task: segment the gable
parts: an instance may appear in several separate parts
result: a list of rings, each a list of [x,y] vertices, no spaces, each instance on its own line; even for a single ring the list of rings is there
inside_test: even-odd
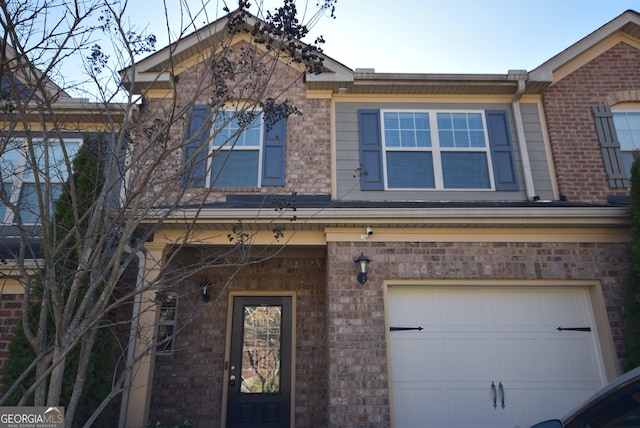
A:
[[[529,81],[550,82],[557,82],[575,71],[620,43],[624,43],[640,50],[640,14],[632,10],[628,10],[614,19],[533,70],[529,74]]]
[[[176,78],[183,72],[211,59],[211,53],[215,52],[244,43],[250,45],[264,53],[268,53],[268,49],[261,42],[255,42],[255,37],[251,35],[251,28],[255,23],[260,22],[256,16],[248,16],[244,25],[247,31],[237,31],[230,40],[227,24],[234,13],[228,15],[185,37],[140,61],[133,66],[120,71],[121,78],[125,87],[134,93],[158,89],[167,91],[173,89]],[[324,61],[324,70],[321,74],[330,80],[335,80],[337,75],[342,80],[353,80],[351,70],[335,61],[323,55]],[[279,60],[283,63],[300,72],[305,72],[305,65],[296,61],[289,61],[286,52],[280,52]],[[306,46],[302,41],[298,41],[302,46]]]

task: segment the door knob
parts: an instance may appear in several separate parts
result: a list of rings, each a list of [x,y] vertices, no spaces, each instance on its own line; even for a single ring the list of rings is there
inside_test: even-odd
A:
[[[234,386],[235,385],[236,377],[234,374],[231,374],[229,378],[229,384],[230,386]]]

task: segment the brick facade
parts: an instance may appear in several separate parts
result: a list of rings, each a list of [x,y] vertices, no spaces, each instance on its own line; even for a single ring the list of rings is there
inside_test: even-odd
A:
[[[623,281],[630,262],[627,244],[579,243],[415,243],[411,242],[381,243],[329,243],[328,252],[328,278],[329,404],[330,426],[335,427],[369,428],[390,427],[389,391],[386,346],[384,295],[383,281],[398,279],[435,279],[496,280],[513,279],[515,284],[520,280],[596,280],[601,282],[618,358],[623,361],[625,357],[623,334]],[[372,260],[368,282],[362,286],[356,281],[353,261],[362,250]]]
[[[8,349],[16,323],[21,319],[22,313],[22,303],[23,295],[13,294],[0,294],[0,321],[1,325],[0,330],[0,373],[3,368],[9,354]]]
[[[180,423],[187,418],[196,426],[220,426],[224,374],[223,370],[229,290],[262,292],[295,291],[297,300],[296,311],[295,411],[296,427],[326,427],[327,398],[327,374],[328,370],[326,340],[326,271],[324,251],[320,250],[321,256],[298,256],[273,259],[245,267],[233,281],[218,303],[182,331],[177,337],[173,356],[160,355],[156,357],[151,401],[150,422],[159,421],[166,424]],[[204,306],[197,285],[189,280],[179,288],[184,296],[179,303],[179,316],[183,319]],[[227,275],[222,269],[201,273],[215,284],[223,284]],[[212,301],[216,298],[212,290]]]
[[[620,43],[564,78],[556,82],[543,93],[543,101],[545,114],[555,167],[559,192],[573,202],[598,203],[607,203],[607,195],[628,195],[628,190],[609,187],[591,108],[596,105],[608,105],[615,93],[640,90],[640,50],[624,43]]]

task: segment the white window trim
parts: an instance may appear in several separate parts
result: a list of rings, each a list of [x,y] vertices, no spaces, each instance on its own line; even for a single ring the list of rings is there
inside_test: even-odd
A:
[[[432,191],[477,192],[484,192],[495,191],[495,184],[493,172],[493,163],[491,155],[491,150],[485,114],[484,110],[462,110],[440,109],[381,109],[380,113],[382,148],[383,155],[382,157],[384,181],[384,190],[401,191],[419,191],[428,190]],[[431,152],[433,160],[434,188],[390,188],[388,184],[387,157],[387,151],[403,151],[414,152],[418,151]],[[487,157],[487,165],[489,177],[489,188],[444,188],[441,153],[450,151],[471,152],[478,152],[485,153]],[[437,113],[479,113],[482,119],[485,142],[485,148],[441,148],[440,146],[437,122]],[[384,119],[385,113],[408,113],[428,113],[431,138],[431,147],[414,147],[410,148],[394,147],[387,149]]]
[[[27,169],[27,159],[22,153],[16,167],[16,174],[11,177],[10,180],[2,180],[0,183],[11,183],[11,190],[9,196],[9,203],[17,207],[19,200],[22,187],[22,184],[35,184],[35,173],[33,179],[23,179],[24,174]],[[15,223],[14,212],[8,207],[6,206],[4,218],[0,220],[2,224],[10,224]],[[83,138],[68,138],[63,141],[64,144],[71,143],[78,143],[78,149],[83,145]],[[64,184],[65,181],[52,180],[49,177],[49,182],[53,184]],[[41,143],[44,139],[32,139],[32,144]],[[25,138],[14,138],[12,141],[22,142],[26,140]],[[37,223],[25,222],[24,225],[32,225]],[[60,143],[59,139],[52,142]],[[70,170],[68,174],[72,174]]]
[[[222,145],[214,145],[214,137],[216,133],[214,126],[216,124],[212,124],[210,131],[209,157],[207,155],[207,164],[205,180],[205,188],[213,188],[212,178],[213,162],[213,155],[215,152],[232,151],[258,151],[258,172],[256,188],[261,188],[263,160],[264,134],[264,116],[261,109],[255,109],[255,113],[259,113],[259,146],[247,146],[231,144],[227,141]],[[220,111],[230,111],[237,112],[243,110],[232,107],[226,107]]]

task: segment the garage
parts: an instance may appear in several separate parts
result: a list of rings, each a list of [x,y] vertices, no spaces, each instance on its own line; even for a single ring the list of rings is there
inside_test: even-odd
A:
[[[581,287],[520,287],[469,287],[389,286],[388,303],[393,416],[396,428],[425,427],[452,428],[456,427],[477,428],[527,427],[535,422],[562,414],[600,388],[606,381],[588,291]]]

